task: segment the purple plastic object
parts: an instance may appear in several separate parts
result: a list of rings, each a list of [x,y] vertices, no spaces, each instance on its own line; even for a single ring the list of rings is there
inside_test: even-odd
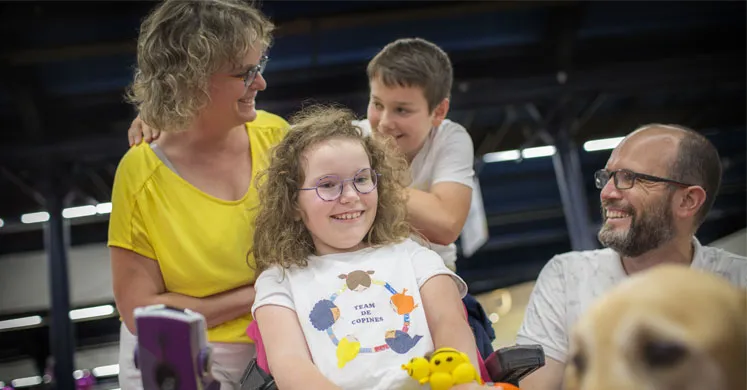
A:
[[[92,390],[96,382],[92,374],[87,370],[83,370],[81,377],[76,379],[75,383],[76,385],[76,390]]]
[[[144,389],[163,389],[200,390],[207,389],[220,384],[210,376],[210,350],[206,340],[206,324],[203,316],[193,311],[168,308],[164,304],[135,309],[135,316],[138,338],[138,344],[134,355],[137,367],[140,368]]]
[[[206,347],[201,349],[198,355],[198,369],[201,375],[210,375],[211,369],[211,350]]]

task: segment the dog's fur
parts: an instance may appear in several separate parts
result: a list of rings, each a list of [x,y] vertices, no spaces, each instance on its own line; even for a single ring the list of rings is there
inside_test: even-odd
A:
[[[736,288],[719,276],[676,265],[661,265],[631,277],[600,298],[581,318],[572,331],[570,354],[565,373],[565,390],[747,390],[747,290]]]

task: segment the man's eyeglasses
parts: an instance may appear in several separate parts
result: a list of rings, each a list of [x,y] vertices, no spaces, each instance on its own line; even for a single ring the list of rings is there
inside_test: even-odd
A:
[[[300,188],[300,190],[315,190],[319,198],[325,201],[333,201],[339,198],[342,194],[345,182],[351,181],[354,189],[359,193],[363,194],[367,194],[373,191],[377,186],[377,179],[379,175],[371,168],[363,168],[356,173],[353,178],[343,179],[336,175],[329,175],[321,177],[317,182],[317,186],[306,188]]]
[[[621,169],[609,172],[609,171],[602,169],[595,172],[594,176],[596,188],[602,189],[611,178],[614,180],[615,187],[619,190],[624,190],[632,188],[637,180],[639,179],[652,182],[660,182],[667,183],[682,187],[689,187],[694,185],[673,180],[645,174],[635,172],[625,169]]]
[[[260,59],[258,64],[250,67],[247,71],[241,74],[232,76],[243,80],[246,88],[248,88],[255,80],[258,74],[262,74],[264,70],[269,59],[268,55],[263,55]]]

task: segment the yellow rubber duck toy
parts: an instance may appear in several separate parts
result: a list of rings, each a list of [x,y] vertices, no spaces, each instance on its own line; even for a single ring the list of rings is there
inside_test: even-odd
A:
[[[477,381],[481,386],[483,383],[476,370],[469,360],[467,355],[453,348],[440,348],[431,355],[428,367],[429,374],[423,374],[426,372],[423,368],[423,358],[413,358],[408,365],[403,365],[403,369],[407,370],[409,375],[417,380],[422,384],[429,382],[432,390],[447,390],[455,385]],[[418,365],[420,369],[417,373],[412,368]],[[414,378],[416,374],[421,378]]]
[[[402,364],[402,369],[406,370],[409,376],[418,381],[421,385],[427,383],[430,373],[430,367],[429,362],[426,358],[422,357],[414,357],[406,364]]]

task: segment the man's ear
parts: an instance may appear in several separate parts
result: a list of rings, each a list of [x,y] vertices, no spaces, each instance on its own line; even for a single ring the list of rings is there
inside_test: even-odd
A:
[[[432,127],[438,127],[446,117],[448,113],[450,104],[449,98],[446,98],[442,101],[436,106],[433,112]]]
[[[676,214],[681,217],[686,218],[695,216],[703,206],[707,198],[707,194],[703,188],[699,186],[691,186],[686,188],[682,195],[679,199],[680,199],[676,209]]]

